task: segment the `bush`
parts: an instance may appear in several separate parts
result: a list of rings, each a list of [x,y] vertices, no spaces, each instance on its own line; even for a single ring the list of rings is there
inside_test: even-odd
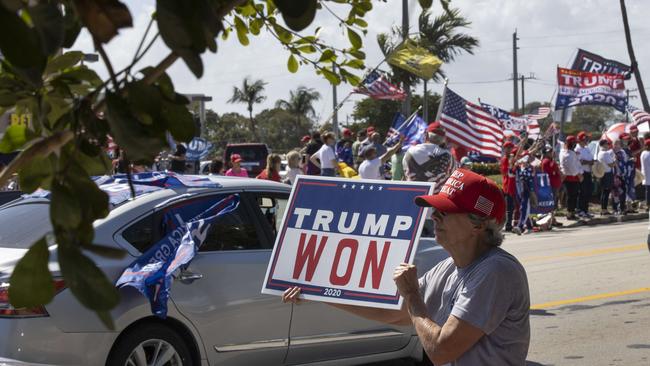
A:
[[[495,175],[499,175],[500,173],[500,167],[499,163],[473,163],[471,167],[471,170],[476,173],[485,176]]]

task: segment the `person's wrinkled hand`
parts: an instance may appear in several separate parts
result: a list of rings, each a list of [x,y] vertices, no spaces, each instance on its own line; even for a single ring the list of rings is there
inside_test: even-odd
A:
[[[403,297],[407,297],[419,294],[419,284],[417,274],[417,269],[415,265],[405,263],[401,263],[394,271],[393,278],[396,284],[397,288],[399,292]]]
[[[301,291],[300,287],[295,286],[297,287],[291,287],[286,290],[285,291],[282,296],[282,301],[285,303],[289,303],[298,304],[304,301],[303,299],[299,298]]]

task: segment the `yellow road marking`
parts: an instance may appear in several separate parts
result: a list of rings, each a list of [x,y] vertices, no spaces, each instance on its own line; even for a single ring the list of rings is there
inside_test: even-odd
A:
[[[521,259],[521,263],[528,263],[532,262],[563,258],[572,257],[586,257],[600,255],[605,254],[618,253],[630,251],[642,250],[646,250],[647,246],[646,244],[640,244],[636,245],[630,245],[606,248],[572,252],[554,255],[544,256],[525,257]]]
[[[585,302],[590,301],[610,298],[623,296],[641,293],[646,292],[650,292],[650,287],[644,287],[644,288],[615,292],[600,294],[582,297],[572,299],[555,301],[538,304],[530,307],[531,310],[540,309],[547,309],[557,307],[563,305]]]

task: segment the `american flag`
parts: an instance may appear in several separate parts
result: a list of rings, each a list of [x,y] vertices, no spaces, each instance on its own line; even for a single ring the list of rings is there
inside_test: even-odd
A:
[[[504,137],[501,122],[481,107],[465,100],[446,87],[440,120],[446,132],[446,137],[450,141],[468,149],[477,151],[483,155],[499,158],[501,155],[501,145]]]
[[[384,73],[380,73],[378,70],[373,70],[367,75],[358,87],[353,90],[353,92],[366,95],[374,99],[389,100],[404,100],[406,97],[404,90],[390,82]]]
[[[543,119],[547,117],[548,117],[551,111],[551,107],[539,107],[537,113],[524,115],[528,118],[534,120]]]
[[[650,122],[650,114],[638,108],[628,104],[627,109],[627,110],[630,114],[635,125],[639,126],[641,124],[648,122]]]

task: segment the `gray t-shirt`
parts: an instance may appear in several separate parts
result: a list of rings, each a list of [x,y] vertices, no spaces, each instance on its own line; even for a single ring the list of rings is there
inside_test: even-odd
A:
[[[476,344],[450,365],[457,366],[490,365],[509,365],[524,366],[528,351],[530,335],[529,313],[530,299],[527,277],[523,266],[510,254],[500,248],[493,248],[466,268],[455,267],[452,257],[447,259],[436,266],[419,279],[421,293],[431,318],[437,324],[442,327],[451,315],[463,320],[482,330],[485,334]]]

